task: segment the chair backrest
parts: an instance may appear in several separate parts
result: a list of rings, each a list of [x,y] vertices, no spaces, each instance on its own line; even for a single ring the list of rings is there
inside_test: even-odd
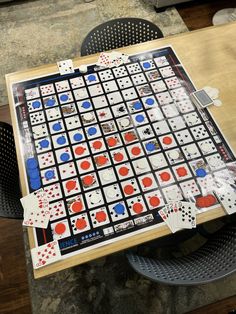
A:
[[[89,55],[92,54],[117,48],[135,44],[160,38],[164,37],[161,31],[155,24],[143,19],[133,18],[121,18],[119,19],[115,19],[104,23],[96,27],[87,35],[82,44],[81,51],[81,56]]]
[[[136,271],[150,280],[170,285],[192,285],[205,284],[220,279],[229,275],[236,271],[236,223],[227,225],[219,231],[212,235],[212,237],[201,248],[185,257],[176,258],[165,260],[159,260],[151,258],[139,256],[131,252],[127,254],[128,259],[130,264],[134,269]]]
[[[23,218],[23,210],[20,202],[21,194],[19,184],[19,176],[17,163],[15,146],[12,127],[6,123],[0,122],[0,216],[8,218]]]

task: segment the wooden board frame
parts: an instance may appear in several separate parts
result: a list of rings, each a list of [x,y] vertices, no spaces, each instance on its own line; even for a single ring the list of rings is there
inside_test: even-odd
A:
[[[236,54],[236,23],[234,22],[227,25],[208,28],[136,45],[117,49],[125,53],[132,54],[165,46],[172,45],[178,56],[195,84],[199,88],[208,85],[216,87],[220,90],[220,98],[224,105],[218,108],[213,107],[210,111],[234,151],[236,151],[236,110],[236,95],[235,91],[236,85],[236,66],[234,58]],[[68,258],[39,269],[34,270],[34,277],[39,278],[67,268],[75,266],[106,255],[167,235],[171,232],[166,225],[162,225],[154,229],[137,234],[132,236]],[[57,64],[52,64],[35,68],[6,75],[7,88],[11,115],[15,139],[22,191],[22,195],[26,195],[26,183],[24,179],[23,160],[20,150],[20,142],[17,127],[17,123],[14,111],[14,103],[11,91],[11,85],[17,82],[58,72]],[[220,207],[197,215],[197,224],[221,217],[225,215],[224,208]],[[96,62],[99,54],[80,58],[73,59],[75,69],[82,64],[91,64]],[[30,248],[35,247],[33,229],[28,228],[28,232]]]

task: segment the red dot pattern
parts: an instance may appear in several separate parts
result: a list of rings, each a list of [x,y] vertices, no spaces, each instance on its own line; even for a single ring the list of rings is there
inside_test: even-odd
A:
[[[144,208],[142,204],[137,202],[138,203],[134,203],[132,208],[135,213],[137,214],[141,213],[144,209]]]
[[[160,205],[160,201],[159,197],[155,196],[152,196],[151,198],[150,196],[149,203],[152,207],[156,207]]]
[[[80,201],[76,201],[71,204],[71,209],[74,213],[78,213],[78,212],[82,211],[83,207],[83,203]]]
[[[86,228],[87,224],[86,220],[81,218],[79,219],[77,219],[75,225],[78,230],[84,230],[82,229]]]
[[[66,227],[64,223],[58,223],[55,227],[54,232],[55,230],[55,233],[59,235],[63,234],[66,230]]]

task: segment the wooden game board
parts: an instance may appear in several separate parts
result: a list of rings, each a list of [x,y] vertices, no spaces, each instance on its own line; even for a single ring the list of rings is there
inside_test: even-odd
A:
[[[43,244],[54,239],[58,239],[64,260],[54,265],[47,266],[48,273],[67,267],[140,243],[167,233],[158,214],[158,210],[172,198],[194,200],[213,191],[205,191],[210,185],[196,175],[196,170],[209,168],[208,178],[235,160],[233,153],[207,110],[197,110],[189,100],[189,93],[194,91],[194,87],[178,58],[170,47],[145,51],[139,48],[139,53],[131,55],[129,64],[108,70],[99,70],[91,63],[87,74],[82,75],[76,71],[74,75],[59,76],[53,67],[43,68],[8,77],[9,96],[12,103],[12,115],[15,122],[15,131],[19,139],[18,156],[20,161],[24,192],[28,193],[43,186],[49,193],[52,186],[54,195],[51,204],[56,205],[59,210],[53,214],[47,230],[38,229],[34,231],[34,240],[31,233],[31,246]],[[220,215],[218,202],[207,208],[206,213],[199,215],[203,221]],[[40,180],[32,170],[32,157],[37,161]],[[62,223],[67,228],[61,235]],[[213,163],[208,160],[211,156],[216,156]],[[185,193],[191,183],[191,193]],[[224,160],[214,168],[217,160]],[[54,232],[59,222],[59,233]],[[176,156],[176,151],[180,152],[177,159],[171,157]],[[188,154],[194,151],[198,153],[194,156]],[[45,164],[45,158],[53,161]],[[108,169],[113,173],[107,177]],[[199,208],[199,212],[203,212],[206,208]],[[202,147],[211,149],[203,151]],[[159,164],[155,162],[158,158]]]

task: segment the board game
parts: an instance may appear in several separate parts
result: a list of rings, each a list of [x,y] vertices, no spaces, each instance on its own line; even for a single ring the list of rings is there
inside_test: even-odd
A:
[[[206,108],[199,108],[191,101],[190,94],[196,90],[179,59],[170,46],[129,56],[129,61],[121,66],[104,69],[94,64],[89,65],[87,74],[82,74],[77,68],[73,74],[62,75],[58,73],[15,83],[10,87],[14,98],[15,111],[21,142],[21,152],[25,162],[25,175],[29,193],[42,188],[47,194],[50,204],[50,220],[47,229],[34,228],[35,244],[39,246],[54,240],[58,241],[62,258],[68,257],[145,231],[159,226],[163,221],[158,212],[168,201],[185,200],[195,203],[199,212],[212,209],[222,204],[229,209],[235,201],[235,192],[233,188],[235,173],[235,156],[209,112]]]

